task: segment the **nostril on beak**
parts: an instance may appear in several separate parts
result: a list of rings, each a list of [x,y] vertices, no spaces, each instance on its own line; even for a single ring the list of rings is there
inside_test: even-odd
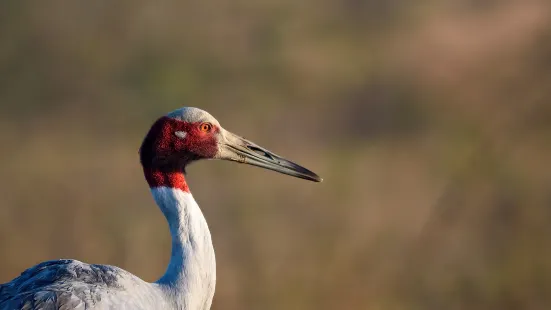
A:
[[[259,148],[255,146],[247,146],[247,148],[248,148],[256,153],[261,156],[266,157],[272,160],[273,160],[273,158],[270,154]]]

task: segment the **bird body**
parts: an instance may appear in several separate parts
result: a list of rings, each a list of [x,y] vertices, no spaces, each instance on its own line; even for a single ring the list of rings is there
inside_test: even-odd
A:
[[[215,289],[216,275],[215,255],[210,232],[203,214],[190,192],[184,175],[186,165],[193,161],[201,159],[221,159],[250,164],[308,180],[321,181],[314,173],[223,129],[211,115],[197,108],[182,108],[162,117],[154,123],[144,140],[140,149],[140,158],[145,176],[155,201],[167,220],[172,239],[172,249],[170,261],[165,273],[157,282],[149,283],[120,268],[107,265],[88,264],[75,260],[56,260],[43,262],[26,270],[18,277],[7,283],[0,285],[0,310],[71,309],[149,309],[204,310],[210,309]]]
[[[153,309],[157,308],[168,309],[162,290],[154,285],[147,283],[123,269],[114,266],[86,264],[76,260],[53,260],[44,262],[26,270],[18,278],[0,286],[0,309],[4,310],[25,309]]]
[[[214,251],[209,230],[202,212],[190,193],[172,187],[159,187],[151,189],[153,196],[167,219],[172,237],[172,251],[169,265],[164,275],[156,283],[148,283],[120,268],[112,266],[87,264],[76,260],[54,260],[41,263],[23,272],[21,276],[6,284],[0,286],[0,310],[25,309],[183,309],[209,309],[213,299],[216,276]]]

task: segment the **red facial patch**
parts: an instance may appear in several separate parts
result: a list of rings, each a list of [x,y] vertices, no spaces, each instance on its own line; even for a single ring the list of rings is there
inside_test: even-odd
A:
[[[163,186],[177,188],[190,192],[184,177],[184,170],[186,165],[191,161],[205,158],[213,158],[216,154],[218,150],[216,136],[219,129],[213,125],[211,132],[203,132],[200,128],[201,123],[191,123],[177,120],[167,117],[162,117],[153,124],[144,140],[140,149],[140,158],[144,171],[145,177],[151,188]],[[186,132],[184,139],[177,136],[175,132]]]
[[[183,172],[175,172],[157,170],[144,167],[144,174],[150,188],[160,187],[164,186],[165,187],[177,188],[185,192],[190,192],[189,188],[186,182]]]

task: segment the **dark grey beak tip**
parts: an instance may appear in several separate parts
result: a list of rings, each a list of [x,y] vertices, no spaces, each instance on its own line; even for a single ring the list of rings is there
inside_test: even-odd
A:
[[[315,173],[304,167],[292,162],[286,160],[281,158],[279,158],[279,162],[283,164],[288,168],[295,172],[298,172],[298,174],[291,174],[291,175],[307,180],[315,182],[322,182],[323,180],[322,178]]]
[[[316,174],[314,173],[306,173],[302,174],[288,174],[295,177],[309,181],[315,182],[318,183],[323,181],[323,179]],[[287,174],[289,173],[284,173]]]
[[[311,181],[318,182],[323,182],[323,178],[320,177],[316,175],[316,177]]]
[[[308,175],[306,179],[314,182],[321,182],[324,180],[321,177],[316,174],[312,172],[310,172],[312,173]]]

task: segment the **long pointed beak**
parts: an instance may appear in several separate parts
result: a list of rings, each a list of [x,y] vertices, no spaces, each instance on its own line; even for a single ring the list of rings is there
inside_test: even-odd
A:
[[[220,145],[220,152],[218,158],[242,163],[260,167],[278,172],[284,174],[320,183],[323,179],[313,172],[272,152],[230,132],[224,130],[224,138]]]

